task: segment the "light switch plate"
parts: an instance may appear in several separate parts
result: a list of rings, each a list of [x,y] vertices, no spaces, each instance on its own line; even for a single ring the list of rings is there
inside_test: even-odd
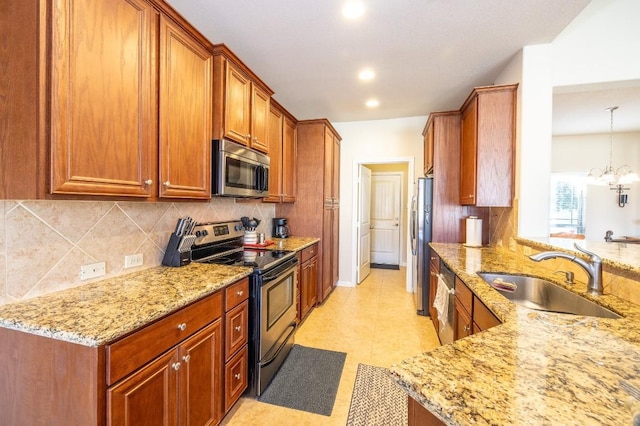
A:
[[[103,260],[102,262],[98,262],[81,266],[80,275],[80,280],[85,280],[105,275],[106,268],[106,264]]]

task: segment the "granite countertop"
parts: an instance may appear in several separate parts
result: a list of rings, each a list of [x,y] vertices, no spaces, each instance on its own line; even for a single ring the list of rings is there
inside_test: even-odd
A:
[[[192,263],[178,268],[160,266],[88,284],[78,287],[11,304],[0,306],[0,326],[88,346],[98,346],[109,343],[130,332],[183,307],[249,275],[254,270],[249,267],[236,267],[221,265]]]
[[[295,251],[299,251],[316,243],[321,240],[319,238],[311,237],[299,237],[291,236],[287,238],[271,238],[272,241],[274,241],[274,245],[268,246],[264,248],[271,249]]]
[[[568,288],[621,314],[623,319],[609,319],[538,312],[514,305],[476,275],[477,271],[516,273],[539,276],[560,284],[557,276],[551,276],[526,258],[503,249],[489,248],[467,248],[459,244],[445,244],[431,243],[432,247],[451,268],[504,324],[406,360],[389,368],[391,375],[408,393],[447,425],[487,424],[496,425],[531,424],[593,425],[613,425],[632,424],[632,410],[639,406],[629,404],[630,396],[618,385],[621,379],[640,387],[640,307],[611,295],[593,296],[586,294],[586,285],[577,283]]]

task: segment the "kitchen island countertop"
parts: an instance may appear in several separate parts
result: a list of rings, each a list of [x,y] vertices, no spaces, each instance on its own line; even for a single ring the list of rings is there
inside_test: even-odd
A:
[[[608,319],[539,312],[514,305],[476,275],[477,271],[515,273],[539,276],[558,283],[557,279],[524,257],[497,248],[467,248],[460,244],[431,243],[442,259],[469,287],[480,300],[501,320],[503,324],[406,360],[391,367],[390,374],[411,396],[447,425],[487,424],[496,425],[528,424],[597,425],[615,425],[632,424],[632,410],[640,407],[629,403],[630,397],[620,386],[620,379],[640,387],[640,307],[610,295],[587,297],[621,314],[623,319]],[[570,290],[585,295],[586,285],[577,282]]]

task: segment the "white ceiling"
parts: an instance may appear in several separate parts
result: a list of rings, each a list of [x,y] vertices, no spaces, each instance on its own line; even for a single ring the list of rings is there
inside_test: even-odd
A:
[[[213,43],[224,43],[276,92],[274,97],[299,119],[326,118],[334,122],[369,120],[427,115],[432,111],[458,110],[473,86],[490,85],[522,46],[551,42],[588,4],[588,0],[364,0],[366,11],[359,21],[345,21],[340,14],[344,0],[169,0],[167,1]],[[585,88],[589,93],[557,91],[554,97],[554,131],[577,134],[576,125],[563,124],[560,118],[588,118],[589,123],[604,122],[603,133],[610,129],[606,106],[621,105],[614,118],[616,131],[623,120],[624,100],[618,97],[609,98],[604,88],[596,88],[605,99],[588,109],[588,101],[593,100],[594,88]],[[358,72],[365,66],[373,68],[377,74],[373,82],[363,83],[357,79]],[[627,94],[639,100],[640,83],[635,89],[617,88],[618,94]],[[378,98],[380,107],[368,110],[363,104],[371,97]]]

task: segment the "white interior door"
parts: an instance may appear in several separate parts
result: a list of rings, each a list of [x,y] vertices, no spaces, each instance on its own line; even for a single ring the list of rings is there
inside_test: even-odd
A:
[[[400,231],[401,207],[402,175],[395,173],[376,173],[372,174],[371,188],[371,263],[379,264],[400,265]]]
[[[358,175],[358,222],[357,229],[358,233],[357,237],[358,241],[358,255],[357,284],[361,283],[370,273],[371,255],[371,241],[370,237],[371,217],[371,170],[364,166],[360,165]]]

